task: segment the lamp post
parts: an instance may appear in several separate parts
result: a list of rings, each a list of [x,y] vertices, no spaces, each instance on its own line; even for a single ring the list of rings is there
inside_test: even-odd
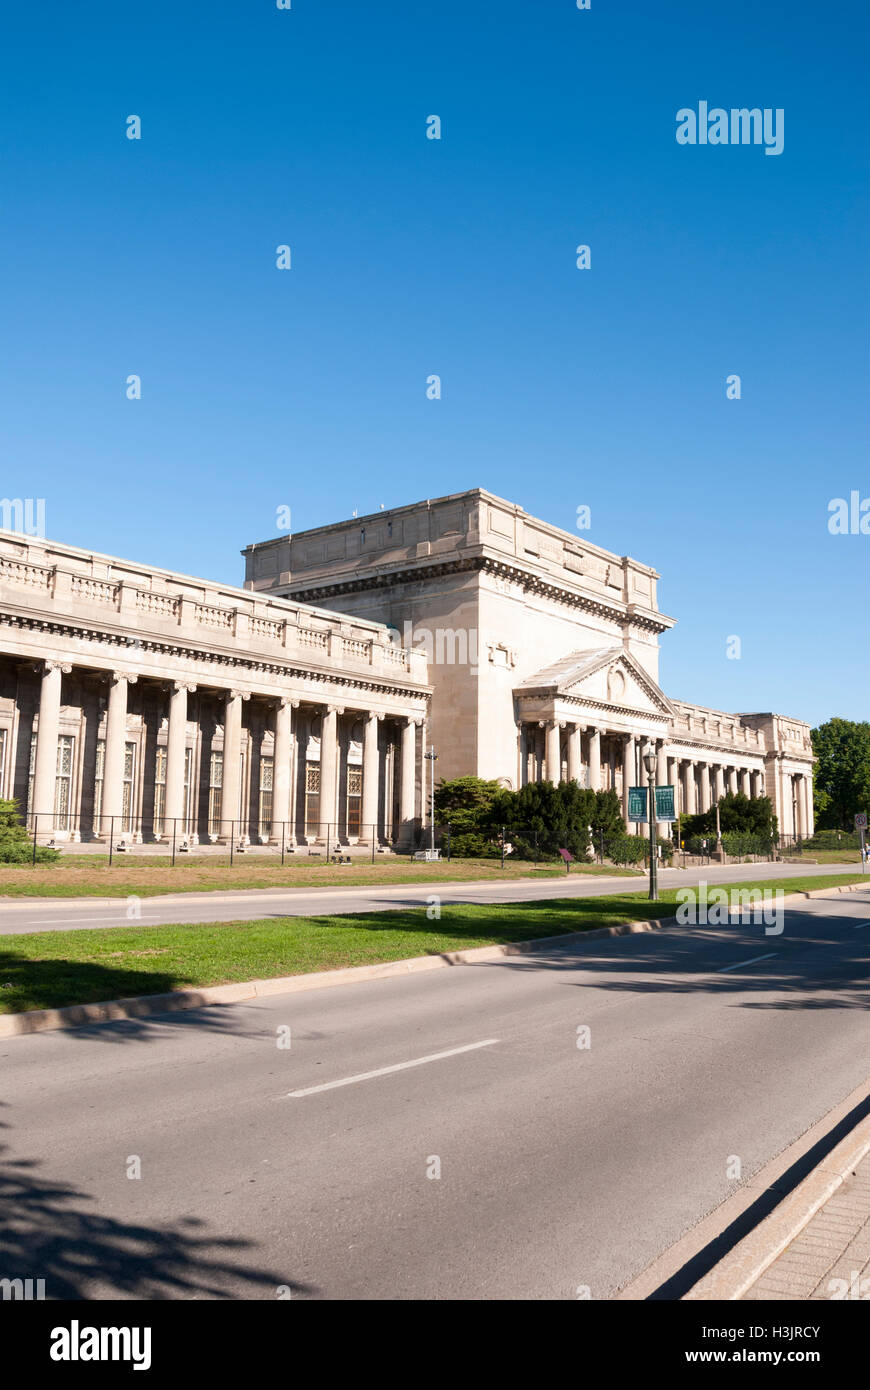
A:
[[[653,747],[644,756],[643,760],[648,774],[648,819],[650,843],[650,856],[649,899],[653,901],[658,901],[657,884],[657,855],[655,817],[655,784],[657,757]]]
[[[434,852],[434,795],[435,791],[434,782],[434,764],[438,756],[433,746],[424,754],[424,758],[430,763],[430,850]]]

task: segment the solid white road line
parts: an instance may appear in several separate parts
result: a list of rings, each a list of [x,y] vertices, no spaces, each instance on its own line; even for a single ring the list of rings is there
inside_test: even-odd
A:
[[[722,969],[714,973],[728,973],[731,971],[739,969],[743,967],[778,955],[778,953],[766,953]]]
[[[432,1062],[485,1047],[491,1046],[498,1042],[498,1039],[490,1039],[455,1048],[357,1075],[288,1093],[288,1098],[298,1098],[367,1080]]]

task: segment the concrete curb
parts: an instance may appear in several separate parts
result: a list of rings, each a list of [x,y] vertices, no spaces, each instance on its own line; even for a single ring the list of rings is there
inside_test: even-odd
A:
[[[51,1010],[35,1010],[0,1016],[0,1039],[56,1029],[67,1029],[121,1019],[196,1008],[208,1005],[244,1002],[274,994],[302,992],[428,971],[466,963],[483,962],[563,944],[656,930],[676,919],[669,918],[625,923],[618,926],[500,945],[495,945],[369,965],[215,986],[97,1003],[66,1006]]]
[[[713,1300],[738,1301],[758,1280],[800,1233],[870,1150],[870,1115],[858,1124],[786,1198],[695,1285],[684,1296],[685,1301]]]
[[[125,999],[0,1015],[0,1039],[59,1029],[68,1029],[117,1020],[192,1009],[210,1005],[243,1002],[275,994],[301,992],[422,972],[457,965],[498,959],[517,954],[526,954],[558,944],[572,944],[657,930],[676,923],[676,917],[634,921],[614,926],[514,943],[495,945],[402,960],[263,980],[255,980]],[[870,887],[870,883],[786,894],[783,900],[812,898]]]

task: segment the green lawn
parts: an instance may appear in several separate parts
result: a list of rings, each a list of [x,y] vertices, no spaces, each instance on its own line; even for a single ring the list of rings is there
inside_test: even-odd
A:
[[[0,938],[0,1012],[15,1012],[238,981],[303,973],[439,953],[488,944],[521,941],[646,918],[672,915],[677,889],[669,889],[654,904],[642,893],[500,905],[448,905],[439,920],[428,920],[425,909],[325,917],[268,919],[248,922],[157,926],[13,935]],[[727,888],[783,889],[786,893],[855,882],[854,873],[804,879],[746,880]]]
[[[0,865],[0,897],[125,897],[133,895],[143,897],[189,892],[232,891],[276,887],[345,887],[426,882],[504,881],[519,878],[564,878],[563,864],[508,861],[502,870],[499,860],[459,859],[429,864],[398,856],[379,859],[373,864],[365,860],[346,865],[334,865],[316,858],[289,859],[283,868],[277,858],[251,856],[230,866],[227,859],[183,858],[174,867],[163,857],[117,855],[111,868],[105,856],[67,855],[50,865]],[[637,870],[574,864],[570,872],[636,877]]]

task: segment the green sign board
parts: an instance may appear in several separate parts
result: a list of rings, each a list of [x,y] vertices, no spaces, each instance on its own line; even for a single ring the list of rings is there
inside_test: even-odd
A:
[[[676,821],[674,787],[669,785],[655,787],[655,798],[656,820],[660,822]]]
[[[647,787],[630,787],[628,797],[628,816],[629,822],[647,822]]]
[[[655,818],[657,822],[676,821],[674,786],[655,786]],[[628,822],[647,823],[647,787],[629,787]]]

